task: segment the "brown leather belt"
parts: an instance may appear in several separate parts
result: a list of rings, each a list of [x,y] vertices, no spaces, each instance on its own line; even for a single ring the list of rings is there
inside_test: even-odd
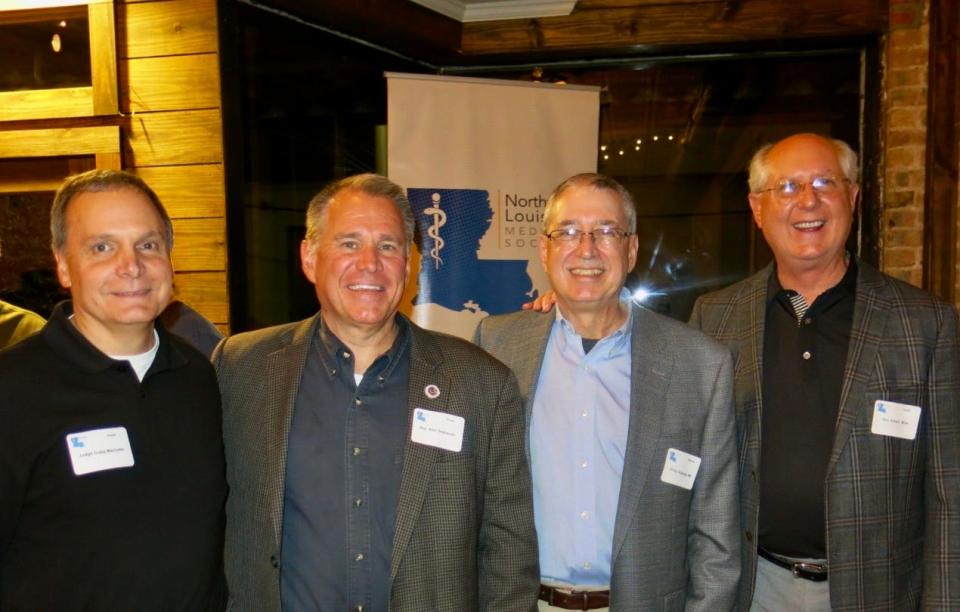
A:
[[[780,567],[790,570],[796,577],[818,582],[828,580],[828,571],[827,566],[815,563],[805,562],[793,562],[782,558],[762,548],[758,548],[758,555],[763,558]]]
[[[541,584],[540,588],[539,599],[545,601],[551,606],[572,610],[590,610],[609,607],[609,590],[595,591],[570,591],[547,586]]]

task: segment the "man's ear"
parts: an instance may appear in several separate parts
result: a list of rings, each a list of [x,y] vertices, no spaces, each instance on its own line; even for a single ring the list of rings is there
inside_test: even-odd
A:
[[[752,211],[753,217],[756,224],[759,229],[762,229],[762,200],[763,194],[749,193],[748,198],[749,204]]]
[[[53,255],[55,259],[57,275],[59,282],[63,288],[68,289],[72,286],[65,254],[60,251],[55,249],[53,251]]]
[[[302,240],[300,247],[301,264],[302,270],[308,280],[313,284],[317,283],[315,266],[316,260],[316,249],[311,246],[307,240]]]

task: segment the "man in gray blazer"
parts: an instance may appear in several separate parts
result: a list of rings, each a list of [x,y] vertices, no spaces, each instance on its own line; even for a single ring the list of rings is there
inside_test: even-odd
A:
[[[227,503],[225,564],[232,609],[261,612],[273,610],[429,611],[529,611],[536,608],[537,566],[529,473],[523,449],[523,415],[515,379],[506,367],[467,342],[419,328],[396,311],[408,277],[414,220],[403,189],[382,176],[367,174],[336,181],[313,199],[307,213],[307,233],[301,252],[304,273],[314,285],[322,308],[318,315],[301,322],[234,336],[222,342],[213,355],[223,395],[225,452],[230,493]]]
[[[858,194],[856,155],[845,143],[810,134],[799,134],[759,149],[750,166],[750,204],[755,218],[774,254],[775,262],[747,280],[699,298],[690,322],[737,351],[735,390],[740,466],[743,539],[743,575],[739,606],[744,610],[960,610],[960,366],[955,308],[916,288],[885,275],[845,251]]]
[[[635,209],[629,193],[613,179],[595,174],[575,175],[558,186],[547,203],[539,253],[557,296],[557,314],[526,312],[483,319],[476,334],[475,342],[509,365],[517,375],[526,405],[541,572],[541,610],[565,609],[658,610],[730,610],[734,605],[739,575],[739,530],[732,389],[733,360],[728,350],[685,325],[633,305],[623,282],[636,260]]]

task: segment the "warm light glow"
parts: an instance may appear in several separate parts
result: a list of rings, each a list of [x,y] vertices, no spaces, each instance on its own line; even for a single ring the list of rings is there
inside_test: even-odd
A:
[[[674,136],[672,135],[668,135],[668,140],[672,141],[673,139],[674,141]]]
[[[621,148],[618,152],[618,154],[622,156],[623,154],[624,156],[624,150],[622,149]]]
[[[659,137],[658,135],[654,135],[653,138],[654,141],[658,141]]]
[[[607,145],[601,145],[600,148],[601,151],[606,151],[607,149]]]
[[[67,23],[65,20],[61,20],[58,25],[62,28],[66,27]]]
[[[608,160],[609,159],[609,155],[608,154],[604,154],[603,157],[604,160]]]
[[[52,37],[51,42],[51,46],[54,52],[59,53],[62,47],[62,42],[59,34],[54,33]]]

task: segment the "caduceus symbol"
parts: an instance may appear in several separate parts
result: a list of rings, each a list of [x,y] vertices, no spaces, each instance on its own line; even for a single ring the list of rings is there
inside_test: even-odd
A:
[[[423,210],[425,215],[432,215],[433,219],[433,223],[427,230],[428,236],[434,240],[434,246],[430,251],[430,255],[435,264],[435,269],[438,269],[443,262],[439,254],[444,245],[444,241],[439,234],[440,228],[444,226],[447,218],[446,214],[439,206],[441,197],[439,193],[435,193],[431,195],[432,206]]]

